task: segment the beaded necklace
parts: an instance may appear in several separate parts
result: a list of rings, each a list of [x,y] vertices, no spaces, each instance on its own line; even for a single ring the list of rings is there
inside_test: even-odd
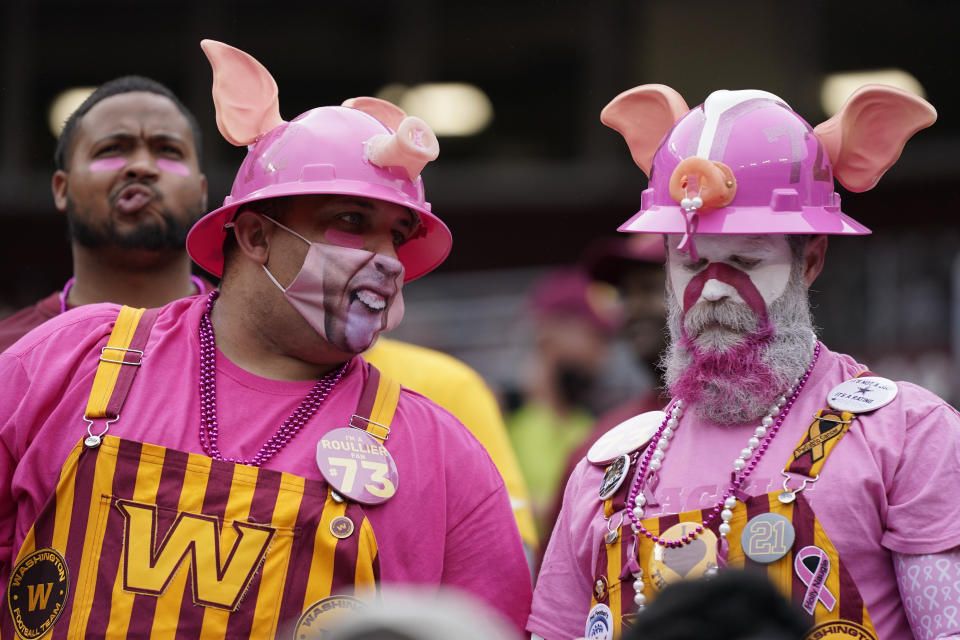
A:
[[[689,533],[676,540],[666,540],[645,528],[642,521],[647,500],[643,489],[656,486],[657,473],[660,468],[670,441],[679,425],[683,410],[683,402],[678,399],[671,404],[666,417],[646,448],[638,473],[629,493],[626,505],[634,535],[642,535],[663,547],[674,548],[684,546],[692,541],[719,516],[722,522],[717,528],[720,536],[718,557],[722,563],[726,558],[728,547],[727,536],[731,529],[729,521],[737,501],[736,495],[769,447],[807,381],[818,359],[820,352],[820,344],[816,342],[810,364],[802,376],[796,379],[788,390],[779,397],[756,429],[738,458],[734,460],[731,484],[706,518]],[[633,572],[635,592],[634,601],[640,609],[645,605],[645,598],[643,594],[642,569]]]
[[[263,444],[257,454],[250,459],[228,458],[223,456],[218,445],[219,430],[216,409],[216,391],[215,368],[216,348],[215,339],[210,317],[214,302],[220,291],[212,290],[208,297],[205,312],[201,319],[199,330],[201,366],[200,384],[201,414],[199,437],[203,451],[210,457],[216,460],[259,467],[263,465],[287,445],[314,414],[344,374],[347,363],[318,380],[311,390],[300,404],[269,439]]]

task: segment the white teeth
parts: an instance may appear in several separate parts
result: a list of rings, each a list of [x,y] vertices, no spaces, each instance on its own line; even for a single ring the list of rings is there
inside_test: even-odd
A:
[[[378,311],[384,309],[386,305],[386,300],[380,295],[367,290],[360,289],[356,293],[356,295],[359,300],[368,307]]]

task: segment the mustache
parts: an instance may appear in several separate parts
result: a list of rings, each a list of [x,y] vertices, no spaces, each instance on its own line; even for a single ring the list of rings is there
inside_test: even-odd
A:
[[[683,327],[689,336],[697,336],[709,327],[717,325],[729,331],[740,333],[747,333],[757,328],[759,319],[750,307],[745,304],[727,300],[718,302],[701,301],[689,309],[683,319]]]

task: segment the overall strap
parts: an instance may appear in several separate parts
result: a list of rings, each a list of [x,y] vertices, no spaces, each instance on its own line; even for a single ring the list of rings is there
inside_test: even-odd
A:
[[[89,419],[98,418],[117,419],[137,371],[142,363],[145,345],[160,309],[146,309],[123,306],[120,310],[106,346],[101,349],[98,366],[85,412],[84,417]]]
[[[401,385],[389,377],[383,374],[371,364],[367,363],[369,368],[369,374],[364,384],[355,413],[351,416],[350,425],[356,428],[363,429],[379,440],[385,442],[389,436],[391,422],[394,416],[399,399]]]
[[[837,444],[850,428],[857,415],[848,411],[840,411],[827,407],[817,412],[811,425],[801,438],[794,450],[784,470],[785,473],[793,473],[813,478],[819,474],[827,458]],[[867,371],[863,371],[855,377],[875,375]]]

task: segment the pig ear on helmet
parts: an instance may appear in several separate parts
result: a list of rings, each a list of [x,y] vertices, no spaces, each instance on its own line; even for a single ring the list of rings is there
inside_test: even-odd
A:
[[[439,144],[435,134],[426,122],[413,116],[407,116],[401,108],[387,101],[371,97],[358,97],[343,101],[342,106],[357,109],[371,115],[393,131],[389,134],[376,135],[365,143],[365,152],[370,162],[379,167],[400,167],[405,173],[409,180],[416,180],[427,163],[437,158],[439,153]]]
[[[357,109],[366,113],[374,117],[388,127],[396,131],[406,116],[405,112],[399,107],[388,101],[377,98],[365,96],[347,99],[343,102],[341,106]]]
[[[835,176],[842,185],[853,192],[862,192],[873,188],[882,176],[898,159],[907,140],[918,131],[933,124],[937,116],[935,109],[928,102],[913,94],[893,87],[881,85],[865,85],[856,90],[833,117],[813,129],[831,160]]]
[[[251,144],[260,136],[284,122],[279,112],[278,91],[277,84],[266,68],[250,55],[236,48],[214,40],[201,40],[201,46],[212,67],[214,76],[212,93],[216,111],[216,119],[219,130],[226,140],[237,147]]]
[[[615,97],[601,112],[601,122],[619,132],[625,139],[635,162],[649,178],[654,156],[663,138],[678,120],[690,110],[680,94],[668,86],[656,84],[640,85],[624,92]]]

